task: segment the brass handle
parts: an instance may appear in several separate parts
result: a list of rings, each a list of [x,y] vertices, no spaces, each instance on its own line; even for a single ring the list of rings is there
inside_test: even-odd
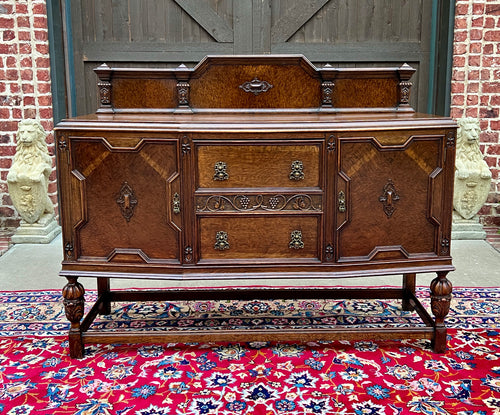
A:
[[[215,163],[214,168],[214,173],[213,180],[219,181],[228,180],[229,176],[227,172],[227,166],[225,162],[220,161]]]
[[[291,240],[289,244],[289,248],[294,249],[302,249],[304,248],[304,244],[302,240],[302,232],[299,230],[295,230],[291,232]]]
[[[225,250],[230,248],[230,246],[228,240],[228,235],[226,232],[222,231],[218,231],[216,234],[216,239],[214,247],[214,249],[219,250]]]
[[[305,176],[303,170],[303,165],[302,161],[298,160],[292,162],[291,167],[291,171],[289,176],[290,180],[303,180]]]
[[[346,200],[345,193],[342,191],[340,191],[338,195],[338,208],[339,212],[344,213],[346,210]]]
[[[181,209],[180,206],[180,197],[178,193],[176,192],[173,197],[173,211],[175,214],[179,214]]]

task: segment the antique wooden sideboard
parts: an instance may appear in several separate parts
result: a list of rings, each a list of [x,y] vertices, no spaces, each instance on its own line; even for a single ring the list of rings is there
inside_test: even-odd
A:
[[[68,279],[63,291],[65,311],[70,324],[69,339],[71,357],[82,357],[85,343],[294,340],[430,338],[436,353],[446,349],[446,318],[453,288],[446,275],[453,270],[450,243],[456,126],[452,119],[416,113],[409,104],[412,68],[405,64],[397,68],[317,68],[302,56],[270,55],[266,56],[207,56],[195,68],[150,69],[97,67],[99,104],[96,114],[64,120],[56,128],[57,164],[64,256],[60,275]],[[104,332],[90,329],[97,315],[110,313],[113,301],[216,299],[304,298],[401,299],[403,310],[416,310],[424,323],[414,327],[355,328],[346,326],[316,329],[246,330],[228,327],[224,330],[160,330],[152,332]],[[302,287],[252,288],[252,279],[277,280],[293,286],[293,279],[321,278],[335,286],[338,278],[389,275],[402,274],[402,288],[375,287],[363,289]],[[215,288],[120,291],[110,289],[111,278],[200,280],[209,288],[215,279],[226,279],[239,288]],[[437,273],[431,284],[432,317],[415,296],[416,273]],[[78,277],[97,277],[98,300],[84,317],[84,289]]]

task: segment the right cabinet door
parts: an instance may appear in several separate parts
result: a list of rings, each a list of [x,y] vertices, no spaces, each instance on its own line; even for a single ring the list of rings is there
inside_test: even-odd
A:
[[[447,217],[444,212],[445,188],[444,160],[445,150],[444,135],[439,132],[413,133],[406,131],[393,131],[389,132],[374,132],[348,136],[340,136],[338,140],[337,167],[335,192],[336,216],[337,262],[356,261],[378,261],[430,257],[438,255],[443,238],[442,223]]]

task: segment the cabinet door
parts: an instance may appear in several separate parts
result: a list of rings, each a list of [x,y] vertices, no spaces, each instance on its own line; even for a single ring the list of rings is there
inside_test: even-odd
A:
[[[74,259],[103,261],[114,263],[135,263],[178,262],[180,238],[182,224],[180,211],[181,207],[180,174],[178,150],[178,143],[176,139],[148,138],[107,134],[101,137],[70,136],[71,165],[71,185],[72,223],[75,247]]]
[[[443,135],[437,134],[413,135],[407,132],[370,133],[363,137],[344,137],[339,139],[338,167],[336,192],[337,228],[337,261],[365,261],[392,260],[423,257],[430,257],[438,255],[442,237],[441,224],[447,216],[444,211],[444,196],[445,176],[443,168]]]

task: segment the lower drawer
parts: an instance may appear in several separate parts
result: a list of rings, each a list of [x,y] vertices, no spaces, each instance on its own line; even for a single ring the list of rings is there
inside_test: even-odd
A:
[[[261,216],[216,216],[199,218],[200,255],[202,260],[207,259],[249,259],[271,258],[318,259],[319,245],[319,234],[320,216],[277,215]]]

